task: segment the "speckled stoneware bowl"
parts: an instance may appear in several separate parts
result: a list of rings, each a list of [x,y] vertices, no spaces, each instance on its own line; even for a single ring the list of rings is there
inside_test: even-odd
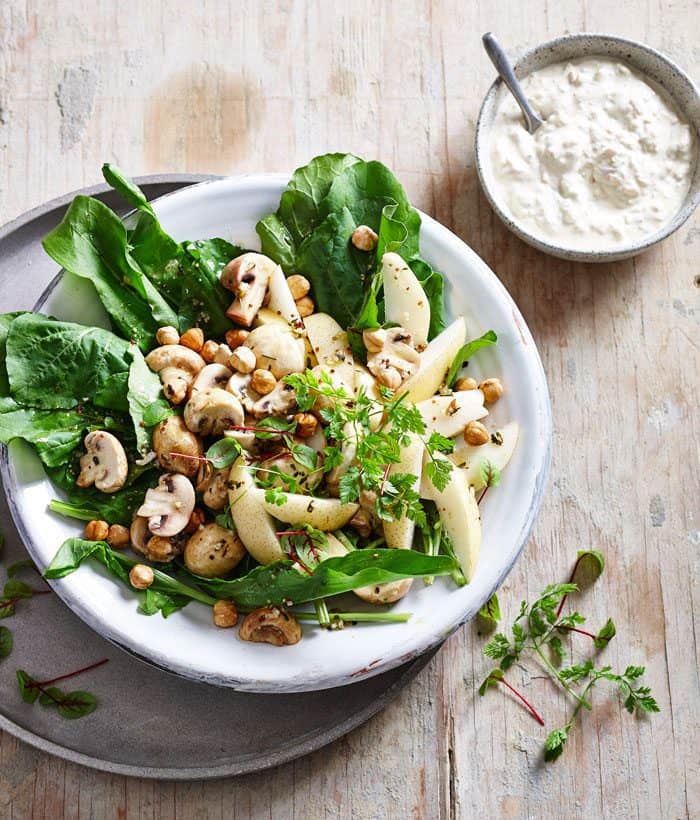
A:
[[[475,253],[445,227],[423,215],[420,242],[425,258],[445,275],[449,320],[464,314],[471,338],[493,328],[498,335],[498,345],[481,351],[468,366],[474,378],[500,377],[507,389],[503,398],[490,410],[489,423],[497,427],[513,419],[521,425],[519,443],[497,491],[491,492],[481,505],[483,544],[473,581],[460,589],[442,577],[429,587],[417,580],[409,594],[396,605],[396,610],[414,613],[408,624],[366,624],[333,633],[305,626],[303,641],[283,649],[239,640],[235,631],[213,628],[211,609],[195,602],[166,619],[140,615],[132,592],[106,575],[102,565],[89,564],[51,586],[76,614],[100,634],[139,657],[182,676],[244,691],[273,693],[318,690],[355,682],[401,665],[437,645],[477,612],[513,567],[529,535],[542,498],[548,470],[551,438],[551,414],[546,381],[537,348],[517,307],[497,277]],[[276,209],[288,175],[253,175],[193,185],[152,202],[165,230],[179,240],[221,236],[250,248],[260,246],[254,228],[260,217]],[[0,473],[15,523],[32,558],[43,570],[65,538],[80,534],[80,524],[47,511],[48,501],[57,495],[32,450],[21,441],[13,441],[0,461]],[[88,282],[65,273],[46,290],[35,309],[62,319],[92,325],[108,326],[108,320]],[[347,605],[360,609],[360,602],[351,595]]]
[[[700,201],[700,163],[697,158],[700,147],[700,92],[691,79],[671,60],[650,47],[638,42],[610,35],[585,33],[559,37],[527,51],[514,61],[515,73],[520,80],[534,71],[554,63],[588,57],[606,57],[621,60],[660,88],[687,120],[694,131],[696,157],[691,185],[684,204],[674,217],[661,229],[638,242],[608,250],[590,251],[569,248],[546,242],[532,234],[507,214],[496,197],[489,156],[490,131],[501,95],[509,93],[499,78],[491,86],[482,105],[476,127],[475,146],[476,167],[484,191],[493,209],[506,226],[522,240],[544,252],[565,259],[587,262],[609,262],[631,257],[660,242],[680,227],[691,215]]]

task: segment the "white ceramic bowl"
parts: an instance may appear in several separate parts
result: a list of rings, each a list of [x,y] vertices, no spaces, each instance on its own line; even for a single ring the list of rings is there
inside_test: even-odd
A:
[[[696,158],[692,181],[684,203],[672,219],[656,232],[634,243],[607,250],[589,251],[569,248],[545,241],[539,236],[531,233],[512,217],[500,202],[492,176],[489,154],[490,142],[490,130],[502,95],[509,93],[499,78],[491,86],[482,104],[477,122],[475,138],[475,161],[481,185],[493,209],[506,226],[522,240],[542,251],[557,257],[584,262],[609,262],[632,257],[660,242],[680,227],[692,214],[700,201],[700,95],[697,87],[682,69],[661,53],[640,42],[610,35],[584,33],[564,36],[551,40],[525,52],[513,62],[517,78],[522,79],[532,72],[554,63],[587,57],[605,57],[619,60],[627,64],[656,86],[672,101],[679,112],[686,118],[695,134]]]
[[[270,692],[315,690],[351,683],[392,668],[437,645],[478,610],[509,573],[528,537],[541,501],[549,466],[551,418],[546,380],[535,344],[514,302],[486,264],[456,236],[430,218],[425,216],[420,238],[424,255],[447,278],[447,303],[451,315],[465,314],[472,337],[492,328],[498,333],[499,344],[476,355],[469,369],[475,376],[500,376],[507,392],[495,407],[491,421],[503,423],[514,418],[521,424],[521,440],[499,488],[488,495],[483,504],[483,547],[475,578],[461,590],[442,578],[430,587],[418,580],[396,609],[415,613],[408,624],[363,625],[332,633],[305,625],[303,641],[293,647],[278,648],[240,641],[234,631],[213,628],[210,608],[194,603],[167,619],[140,615],[131,591],[109,577],[100,565],[89,563],[67,578],[51,583],[55,591],[89,625],[116,644],[147,661],[189,678],[246,691]],[[179,240],[221,236],[249,247],[259,247],[254,227],[260,216],[275,210],[288,177],[259,175],[206,182],[168,195],[153,203],[165,229]],[[35,454],[22,442],[12,442],[4,458],[2,476],[15,522],[33,559],[43,569],[65,538],[80,533],[77,523],[47,512],[48,501],[59,494],[46,478]],[[45,295],[39,309],[62,319],[107,326],[106,317],[88,284],[65,273]]]

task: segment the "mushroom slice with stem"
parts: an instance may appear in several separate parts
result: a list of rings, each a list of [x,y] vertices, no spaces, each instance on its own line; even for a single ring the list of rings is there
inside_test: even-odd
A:
[[[258,419],[270,416],[285,416],[292,412],[296,407],[296,394],[293,388],[282,381],[279,381],[270,393],[261,397],[253,407],[253,413]]]
[[[234,426],[242,425],[244,420],[244,413],[240,403],[234,395],[226,390],[219,388],[210,388],[195,393],[185,406],[184,419],[186,425],[190,431],[204,436],[221,435],[226,430]]]
[[[242,255],[230,261],[222,271],[221,282],[226,289],[232,291],[236,297],[226,312],[228,317],[239,324],[250,327],[256,314],[262,305],[267,291],[271,275],[277,266],[272,260],[262,254],[250,252]]]
[[[103,493],[114,493],[123,487],[127,479],[128,471],[128,462],[123,446],[115,436],[105,431],[98,430],[88,433],[84,440],[84,445],[87,451],[80,459],[81,470],[76,482],[77,486],[85,488],[93,485]]]
[[[292,615],[277,607],[271,606],[257,609],[248,614],[241,625],[239,633],[241,639],[247,641],[268,643],[277,646],[292,645],[298,643],[301,639],[302,635],[299,623]]]
[[[232,372],[225,364],[212,363],[205,366],[199,373],[191,385],[190,396],[197,392],[214,388],[218,388],[225,389],[229,380],[232,376]]]
[[[158,373],[162,383],[165,396],[173,404],[179,404],[184,401],[195,378],[205,365],[204,359],[196,351],[179,344],[162,346],[155,349],[146,356],[146,362],[151,370]]]
[[[155,535],[168,537],[176,535],[182,531],[187,525],[195,506],[195,491],[190,481],[185,476],[175,473],[168,473],[161,476],[157,486],[148,490],[143,503],[137,512],[137,515],[148,519],[148,529]]]
[[[388,329],[366,330],[363,334],[363,340],[368,351],[367,367],[380,383],[393,390],[398,389],[404,381],[419,371],[420,355],[414,348],[412,342],[412,335],[402,327],[393,327]]]

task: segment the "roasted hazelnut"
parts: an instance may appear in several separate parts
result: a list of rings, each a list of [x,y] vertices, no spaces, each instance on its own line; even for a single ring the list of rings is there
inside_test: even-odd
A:
[[[130,542],[130,533],[128,528],[123,525],[110,525],[106,539],[109,545],[114,549],[123,549],[129,546]]]
[[[361,225],[356,228],[351,237],[351,241],[354,247],[360,250],[368,252],[376,248],[378,241],[378,236],[376,232],[367,225]]]
[[[466,426],[463,433],[465,443],[474,446],[479,446],[485,444],[490,440],[490,436],[486,427],[480,421],[471,421]]]
[[[217,600],[213,607],[213,620],[215,625],[220,628],[230,628],[235,626],[238,620],[238,613],[235,605],[232,601],[226,600]]]
[[[318,420],[312,413],[298,413],[293,417],[297,424],[296,435],[304,439],[311,438],[316,432],[318,424]]]
[[[229,366],[234,368],[238,372],[245,374],[251,373],[256,367],[256,357],[254,352],[249,347],[243,346],[238,346],[234,350],[229,358]]]
[[[491,378],[485,380],[479,384],[479,388],[483,392],[485,404],[494,404],[504,393],[504,389],[500,380],[496,378]]]
[[[184,333],[180,338],[180,344],[196,352],[200,352],[202,350],[204,343],[204,332],[199,328],[191,328]]]
[[[305,277],[299,274],[295,274],[287,278],[287,284],[294,300],[297,301],[307,295],[310,291],[311,286],[309,280]]]
[[[193,511],[185,528],[185,532],[190,534],[195,532],[199,527],[199,526],[204,524],[206,519],[204,511],[197,506]]]
[[[109,525],[106,521],[100,520],[90,520],[85,527],[84,535],[87,540],[95,541],[106,540],[109,532]]]
[[[465,391],[477,389],[478,385],[477,381],[471,377],[461,377],[456,383],[454,389],[457,391]]]
[[[256,369],[252,375],[250,386],[253,390],[261,395],[266,395],[271,392],[275,388],[277,381],[274,376],[270,371],[260,369]]]
[[[315,303],[309,296],[305,296],[295,301],[300,316],[303,318],[307,317],[313,314],[315,310]]]
[[[214,362],[217,351],[218,351],[219,345],[218,343],[212,340],[207,340],[204,344],[200,352],[200,354],[204,360],[208,363]]]
[[[151,567],[143,564],[137,564],[129,571],[129,580],[132,587],[141,590],[146,589],[154,583],[154,572]]]
[[[156,339],[160,345],[167,345],[178,344],[180,341],[180,335],[177,329],[171,326],[165,326],[158,329],[156,333]]]
[[[231,349],[235,349],[244,343],[249,334],[249,330],[237,329],[227,330],[225,337],[226,343]]]

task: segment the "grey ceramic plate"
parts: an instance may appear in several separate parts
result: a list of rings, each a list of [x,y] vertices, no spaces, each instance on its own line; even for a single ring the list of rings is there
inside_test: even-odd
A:
[[[114,773],[162,779],[205,779],[241,774],[272,767],[311,752],[342,736],[384,708],[428,662],[433,652],[413,662],[357,684],[308,694],[268,695],[247,694],[178,678],[119,650],[83,624],[54,594],[19,603],[17,616],[3,622],[14,634],[15,647],[11,656],[0,663],[0,727],[33,746],[72,761]],[[58,271],[39,245],[41,238],[58,223],[74,193],[29,212],[0,230],[0,312],[31,308]],[[74,681],[75,686],[94,692],[101,701],[95,713],[76,721],[62,720],[54,711],[22,703],[13,673],[20,667],[41,678],[61,674],[107,657],[110,663]],[[0,527],[8,542],[0,565],[0,579],[5,579],[4,567],[27,556],[4,499],[0,499]],[[193,175],[169,175],[141,179],[140,183],[150,199],[204,179]],[[104,185],[80,192],[97,196],[116,210],[123,205]]]

